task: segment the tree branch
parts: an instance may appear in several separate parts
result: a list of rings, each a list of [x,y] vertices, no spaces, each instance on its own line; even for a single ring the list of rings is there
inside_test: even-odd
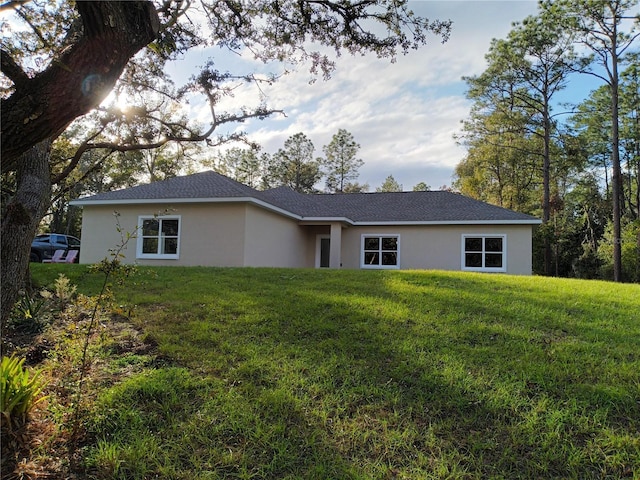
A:
[[[2,173],[16,169],[22,153],[45,138],[56,139],[73,120],[95,108],[111,90],[132,56],[156,37],[159,26],[158,16],[151,2],[143,1],[119,2],[87,2],[76,2],[76,8],[82,19],[84,27],[83,36],[51,63],[46,70],[18,85],[12,95],[1,102],[1,167]]]
[[[0,12],[7,10],[15,9],[20,6],[24,4],[29,2],[31,0],[11,0],[1,4],[0,5]]]
[[[17,88],[29,80],[28,76],[21,67],[22,66],[18,65],[9,53],[3,49],[0,49],[0,61],[2,73],[4,73],[14,84]]]

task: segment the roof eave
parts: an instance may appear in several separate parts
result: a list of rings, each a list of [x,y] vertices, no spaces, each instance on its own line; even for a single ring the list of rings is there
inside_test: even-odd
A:
[[[247,202],[251,197],[214,197],[212,198],[150,198],[146,199],[142,198],[132,199],[110,199],[102,200],[80,199],[74,200],[70,202],[70,205],[77,206],[97,206],[120,205],[128,205],[133,204],[137,205],[144,204],[163,204],[170,203],[174,204],[187,203],[214,203],[218,202],[222,203],[235,202]]]
[[[508,220],[448,220],[426,221],[359,221],[353,222],[354,225],[359,226],[378,226],[387,225],[391,226],[400,225],[484,225],[537,225],[542,223],[542,221],[537,219],[532,219]]]
[[[254,197],[212,197],[210,198],[170,198],[148,199],[125,199],[103,200],[86,200],[80,199],[70,202],[70,205],[85,207],[86,206],[107,206],[130,205],[135,205],[180,204],[209,203],[250,203],[294,219],[299,220],[303,217]]]
[[[355,223],[353,220],[347,217],[306,217],[302,216],[300,223],[302,225],[324,225],[328,223],[342,223],[346,225],[354,225]]]
[[[70,205],[83,207],[88,206],[100,206],[173,204],[216,203],[249,203],[299,221],[304,224],[332,223],[336,222],[354,226],[399,226],[438,225],[540,225],[542,221],[534,218],[530,219],[474,220],[403,221],[357,221],[344,216],[310,217],[301,216],[290,211],[254,197],[209,197],[207,198],[167,198],[145,199],[124,199],[102,200],[78,199],[70,202]]]

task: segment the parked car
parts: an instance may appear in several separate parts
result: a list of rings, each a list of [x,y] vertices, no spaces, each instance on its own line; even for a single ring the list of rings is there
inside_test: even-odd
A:
[[[37,235],[33,241],[31,246],[30,261],[35,262],[40,262],[51,259],[56,250],[80,250],[81,241],[77,238],[72,236],[60,234],[43,234],[41,235]]]

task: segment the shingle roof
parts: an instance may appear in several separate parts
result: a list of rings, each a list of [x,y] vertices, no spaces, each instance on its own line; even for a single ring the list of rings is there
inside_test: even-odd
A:
[[[265,191],[258,191],[215,172],[209,171],[88,197],[75,201],[76,205],[94,205],[135,201],[139,203],[144,200],[157,201],[163,200],[170,201],[200,200],[207,201],[230,199],[251,199],[265,206],[271,206],[290,213],[304,220],[343,219],[356,223],[462,223],[469,222],[528,223],[533,224],[541,222],[534,217],[492,205],[455,193],[443,191],[335,194],[317,194],[309,195],[298,193],[287,187],[281,187]]]
[[[331,194],[304,195],[287,188],[281,188],[261,192],[263,198],[280,207],[304,217],[345,217],[356,222],[453,222],[476,221],[537,221],[534,217],[475,200],[456,193],[444,191]]]
[[[172,178],[165,180],[114,191],[102,193],[81,199],[81,202],[89,202],[97,204],[102,201],[135,200],[151,200],[199,198],[203,199],[216,198],[250,197],[255,196],[256,190],[225,176],[212,171],[208,171],[190,175]]]

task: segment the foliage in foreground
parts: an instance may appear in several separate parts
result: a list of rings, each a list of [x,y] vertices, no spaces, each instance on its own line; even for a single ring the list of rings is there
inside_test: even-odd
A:
[[[640,287],[599,282],[437,272],[380,272],[261,269],[157,268],[143,270],[114,293],[150,345],[158,346],[156,352],[134,352],[106,340],[106,355],[99,355],[103,370],[112,372],[111,380],[91,383],[97,396],[86,420],[88,439],[83,451],[85,466],[95,478],[353,478],[636,478],[640,473],[640,319]],[[35,266],[34,275],[46,284],[63,267],[84,293],[95,293],[99,282],[81,266]]]
[[[37,403],[44,398],[39,396],[44,387],[41,381],[39,372],[32,374],[29,370],[24,368],[25,358],[20,359],[14,356],[2,357],[0,364],[0,409],[2,416],[2,425],[10,430],[14,424],[20,424],[25,422],[30,412]]]

